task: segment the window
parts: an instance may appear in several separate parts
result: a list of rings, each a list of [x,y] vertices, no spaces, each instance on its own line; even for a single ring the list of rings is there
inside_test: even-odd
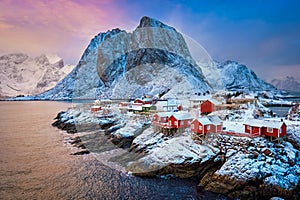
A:
[[[282,134],[282,128],[279,129],[279,134]]]
[[[184,121],[180,121],[180,126],[184,126]]]
[[[208,125],[207,128],[207,130],[210,130],[210,125]]]
[[[273,132],[273,128],[269,127],[267,128],[267,132]]]
[[[194,124],[192,124],[191,127],[191,129],[194,129]]]
[[[200,130],[202,130],[202,126],[200,124],[199,129]]]
[[[177,126],[177,121],[175,121],[174,124],[175,125]]]

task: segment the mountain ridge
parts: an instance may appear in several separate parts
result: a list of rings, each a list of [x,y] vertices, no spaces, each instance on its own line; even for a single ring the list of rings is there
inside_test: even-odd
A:
[[[197,63],[192,57],[188,47],[182,35],[173,28],[155,19],[146,16],[141,19],[139,24],[133,32],[129,33],[118,28],[102,33],[97,34],[91,41],[85,50],[80,60],[74,70],[63,79],[53,88],[43,93],[29,98],[36,99],[59,100],[84,99],[107,98],[135,98],[145,94],[158,95],[164,94],[164,98],[181,98],[188,97],[196,92],[211,91],[222,89],[229,90],[275,90],[276,88],[258,78],[256,74],[245,66],[233,61],[229,61],[222,63],[217,63],[210,60],[207,66]],[[222,81],[215,89],[215,81]]]
[[[26,95],[35,95],[50,89],[56,85],[56,83],[68,74],[73,67],[69,65],[64,65],[64,60],[56,55],[44,54],[33,58],[23,53],[12,53],[0,56],[0,69],[1,73],[0,92],[0,96],[3,98]]]

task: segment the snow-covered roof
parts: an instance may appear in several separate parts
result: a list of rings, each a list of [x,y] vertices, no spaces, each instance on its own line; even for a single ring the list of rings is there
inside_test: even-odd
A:
[[[212,123],[207,117],[201,117],[196,120],[198,121],[203,125],[213,124]]]
[[[203,125],[211,124],[215,125],[219,125],[223,122],[222,121],[218,116],[208,116],[204,117],[200,117],[196,119]]]
[[[174,101],[156,101],[158,102],[155,104],[160,105],[163,107],[173,107],[179,105]]]
[[[214,115],[210,116],[208,116],[209,120],[215,125],[219,125],[223,122],[222,121],[218,116]]]
[[[94,106],[91,106],[91,108],[101,108],[101,106],[96,105],[92,105]]]
[[[246,119],[244,123],[242,124],[247,125],[248,125],[256,127],[267,127],[279,129],[283,124],[285,122],[277,121],[269,121],[265,120],[251,119]]]
[[[139,100],[145,102],[151,102],[152,100],[152,98],[138,98],[134,100]]]
[[[203,101],[207,100],[211,98],[210,96],[195,96],[197,95],[193,96],[190,98],[190,101]]]
[[[142,105],[142,107],[146,107],[149,108],[153,106],[149,104],[148,104],[144,105]]]
[[[173,115],[177,120],[181,120],[192,119],[193,117],[189,114],[191,113],[183,113],[177,112],[179,113],[174,113]]]
[[[142,111],[142,106],[133,106],[132,109],[136,111]]]
[[[146,102],[150,102],[154,99],[150,98],[143,98],[142,101]]]
[[[174,113],[172,112],[160,112],[156,114],[160,117],[169,117]]]
[[[209,99],[207,100],[211,102],[215,105],[219,105],[222,104],[218,101],[214,99]]]

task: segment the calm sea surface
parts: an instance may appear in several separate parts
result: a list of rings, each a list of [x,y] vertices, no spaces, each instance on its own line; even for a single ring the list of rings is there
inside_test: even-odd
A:
[[[196,188],[197,183],[190,180],[183,180],[173,179],[169,180],[157,179],[149,179],[129,176],[124,173],[111,168],[102,164],[100,160],[95,158],[91,155],[76,156],[70,155],[70,148],[64,142],[65,133],[51,126],[53,119],[59,111],[64,110],[71,105],[70,103],[56,102],[0,102],[0,199],[218,199],[222,198],[207,192],[201,194],[197,193]]]

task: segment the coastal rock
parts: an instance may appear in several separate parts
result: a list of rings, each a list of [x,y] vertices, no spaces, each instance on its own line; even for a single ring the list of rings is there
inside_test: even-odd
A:
[[[205,145],[196,144],[191,138],[190,134],[185,134],[175,137],[162,137],[160,133],[156,133],[154,138],[151,138],[153,130],[149,128],[142,134],[135,139],[131,150],[141,151],[147,152],[146,156],[129,164],[126,170],[130,171],[132,174],[142,176],[155,176],[173,174],[174,176],[182,178],[197,177],[202,175],[216,165],[220,164],[220,162],[214,159],[220,151],[218,149]],[[147,140],[146,144],[142,143]],[[145,139],[149,137],[149,140]]]
[[[300,159],[298,150],[294,149],[290,143],[286,142],[283,145],[282,153],[275,155],[271,152],[278,152],[277,145],[260,138],[256,138],[252,141],[256,146],[246,154],[239,151],[235,154],[227,158],[225,162],[220,169],[211,174],[209,182],[203,178],[200,182],[200,184],[204,189],[218,193],[221,193],[227,195],[232,198],[248,199],[257,198],[269,198],[275,195],[287,198],[294,198],[299,191],[299,179],[297,175],[300,169],[299,165],[294,165],[299,162]],[[262,146],[268,146],[268,148],[261,149],[258,154],[258,150]],[[288,160],[292,161],[294,162],[288,162]]]

